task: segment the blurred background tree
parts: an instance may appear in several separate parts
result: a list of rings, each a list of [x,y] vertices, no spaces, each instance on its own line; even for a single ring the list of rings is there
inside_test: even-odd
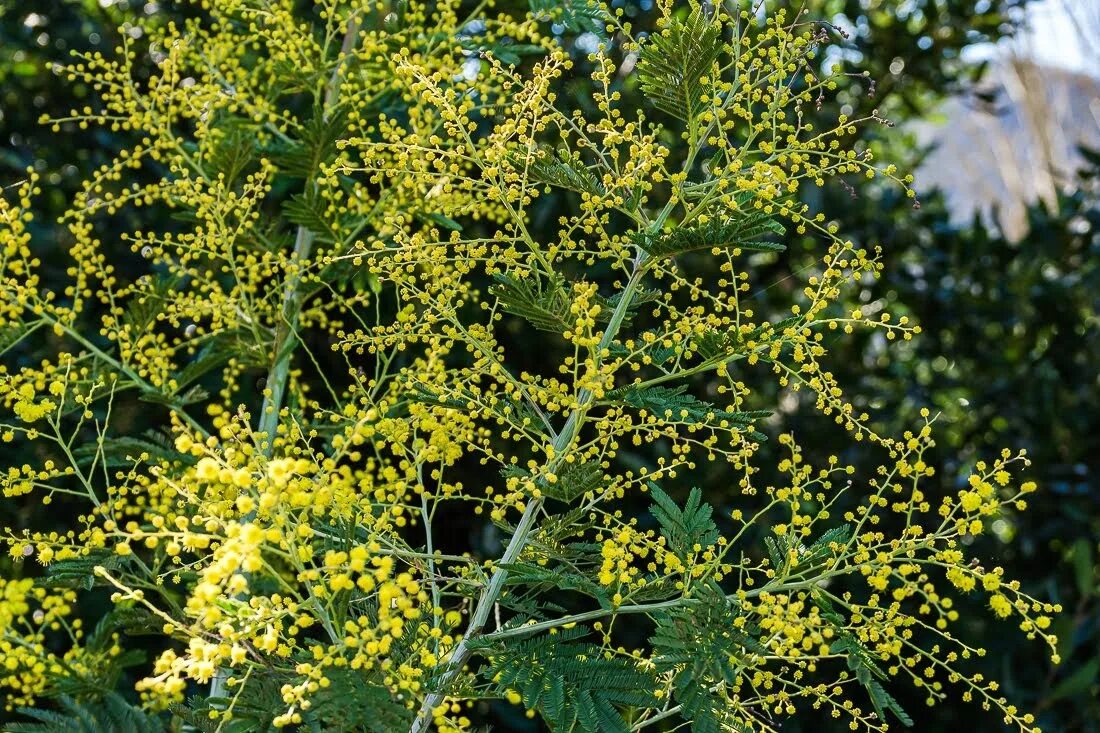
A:
[[[937,466],[942,492],[954,492],[968,465],[1007,446],[1026,447],[1033,457],[1032,477],[1044,490],[1025,514],[1000,519],[980,549],[992,564],[1010,565],[1034,593],[1068,608],[1060,620],[1063,664],[1052,668],[1037,645],[1019,644],[1019,636],[994,626],[969,630],[990,652],[974,666],[1006,681],[1006,696],[1038,713],[1044,731],[1100,731],[1100,606],[1097,602],[1100,528],[1100,332],[1100,154],[1086,150],[1072,155],[1000,156],[997,166],[959,157],[992,128],[1003,130],[1013,118],[1044,123],[1043,140],[1056,134],[1061,152],[1097,140],[1100,117],[1100,83],[1086,74],[1073,75],[1072,94],[1021,97],[1066,74],[1034,60],[1018,41],[1014,60],[990,48],[1027,30],[1029,0],[804,0],[810,18],[829,19],[837,41],[825,62],[844,61],[854,73],[849,87],[820,111],[823,117],[876,109],[896,127],[860,127],[860,141],[881,160],[924,172],[919,209],[892,187],[855,179],[823,191],[812,205],[833,215],[843,232],[861,245],[883,245],[884,277],[850,296],[867,315],[886,305],[921,322],[926,333],[911,343],[889,345],[874,334],[836,335],[831,366],[855,403],[871,412],[880,431],[896,434],[910,426],[923,405],[941,412]],[[55,134],[37,122],[43,113],[59,117],[90,102],[90,90],[64,83],[49,67],[75,50],[110,52],[124,32],[139,40],[138,19],[162,22],[196,10],[188,3],[127,0],[6,0],[0,11],[0,186],[20,181],[29,165],[45,174],[35,241],[39,256],[63,275],[67,233],[50,225],[87,173],[128,142],[103,131],[86,132],[72,125]],[[540,13],[581,64],[602,39],[578,0],[498,0],[497,11]],[[762,255],[756,264],[764,275],[752,295],[763,313],[776,312],[796,274],[815,260],[816,241],[793,239],[785,256]],[[761,394],[760,407],[778,408],[773,427],[807,436],[831,434],[820,417],[791,397]],[[918,717],[920,730],[989,729],[978,705],[950,704]],[[809,440],[819,459],[833,453],[856,465],[878,465],[869,447]],[[640,31],[652,24],[652,0],[612,0]],[[508,731],[535,730],[514,708],[485,711],[487,720]],[[580,72],[561,89],[562,104],[584,106],[591,97]],[[475,550],[495,541],[492,531],[463,527],[466,542]],[[620,60],[623,96],[637,94],[631,58]],[[956,123],[986,114],[989,125],[972,127],[969,142]],[[547,197],[537,201],[547,214],[574,201]],[[43,525],[39,504],[24,506],[25,522]],[[720,486],[721,475],[688,477],[684,481]],[[1093,116],[1058,108],[1059,99],[1073,101]],[[1074,11],[1074,27],[1087,28],[1092,16]],[[1043,185],[1010,188],[1009,176]],[[115,245],[121,263],[134,256],[121,242]],[[980,193],[1004,188],[1019,194],[1008,198]],[[476,29],[470,29],[471,63],[476,63]],[[803,730],[825,730],[819,721],[807,720]],[[923,701],[913,696],[905,706],[916,712]],[[152,418],[135,408],[134,423]]]

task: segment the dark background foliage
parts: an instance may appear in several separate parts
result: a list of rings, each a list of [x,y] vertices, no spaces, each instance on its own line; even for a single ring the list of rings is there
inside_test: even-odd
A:
[[[973,668],[1004,680],[1007,697],[1037,713],[1044,731],[1100,731],[1100,612],[1096,545],[1100,536],[1100,412],[1096,365],[1100,363],[1097,311],[1100,284],[1100,154],[1086,154],[1079,178],[1055,203],[1032,205],[1028,212],[1029,232],[1021,241],[1010,241],[978,219],[960,225],[939,193],[922,189],[920,209],[891,187],[852,179],[851,188],[833,183],[811,203],[831,215],[854,242],[883,245],[886,268],[882,279],[850,294],[853,306],[883,303],[921,323],[925,333],[912,343],[888,345],[875,334],[839,335],[831,344],[830,365],[854,400],[873,414],[881,432],[896,434],[910,426],[923,405],[939,412],[938,493],[955,492],[969,464],[1006,446],[1027,448],[1034,462],[1029,477],[1042,486],[1027,513],[1003,518],[976,549],[983,561],[1009,566],[1034,595],[1062,603],[1066,610],[1058,623],[1063,663],[1054,668],[1042,648],[984,614],[964,613],[970,637],[990,651]],[[0,12],[0,186],[18,182],[29,165],[44,174],[35,243],[37,255],[63,277],[66,232],[52,224],[86,174],[130,141],[108,132],[65,128],[58,134],[37,123],[43,113],[59,116],[88,102],[90,90],[63,82],[46,64],[67,59],[70,50],[112,50],[122,26],[143,16],[159,19],[184,12],[171,4],[89,0],[8,1]],[[984,66],[964,60],[963,49],[1012,35],[1023,20],[1024,0],[806,0],[812,17],[835,19],[848,33],[832,49],[868,73],[825,104],[822,119],[834,118],[840,107],[879,110],[900,126],[862,128],[857,144],[874,146],[879,158],[912,169],[926,153],[903,128],[905,122],[925,120],[944,97],[975,94]],[[868,470],[883,458],[874,448],[850,441],[807,405],[760,393],[760,406],[779,410],[767,432],[794,431],[818,459],[834,453]],[[758,309],[778,313],[787,306],[795,274],[813,262],[820,243],[791,240],[786,256],[758,262]],[[919,696],[903,696],[921,730],[994,730],[996,725],[980,707],[956,701],[926,710]],[[713,489],[724,485],[719,464],[684,481],[710,488],[710,499],[731,508],[740,498]],[[536,725],[508,708],[483,711],[501,730],[532,731]],[[653,23],[652,0],[614,0],[641,30]],[[561,89],[562,103],[585,106],[590,96],[581,71]],[[569,27],[555,26],[582,66],[588,42]],[[22,522],[40,527],[50,521],[35,502],[16,508]],[[492,534],[471,526],[460,541],[483,551],[495,540]],[[135,409],[129,418],[137,429],[154,426],[161,415]],[[633,78],[622,77],[623,96],[644,105]],[[132,255],[116,238],[102,238],[124,260]],[[573,205],[569,200],[546,198],[538,203],[547,208]],[[497,7],[526,10],[524,0],[502,0]],[[825,723],[807,718],[799,730],[825,730]],[[960,179],[987,172],[957,170]],[[32,572],[31,568],[4,568],[4,572]],[[89,617],[104,610],[91,602]],[[114,225],[130,228],[122,217]]]

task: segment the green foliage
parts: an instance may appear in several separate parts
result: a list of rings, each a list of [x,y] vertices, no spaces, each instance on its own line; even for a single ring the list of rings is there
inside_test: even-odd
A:
[[[785,330],[797,328],[805,321],[800,317],[791,317],[775,323],[765,323],[755,327],[746,335],[738,329],[720,330],[714,329],[708,330],[695,338],[694,345],[701,357],[709,360],[716,359],[727,360],[747,356],[749,343],[774,342],[783,342]]]
[[[695,8],[687,18],[673,17],[664,28],[652,36],[643,48],[638,66],[639,83],[646,96],[653,105],[668,115],[687,121],[694,131],[699,114],[712,105],[712,92],[707,82],[723,49],[723,42],[719,29],[701,8]]]
[[[501,309],[508,313],[521,317],[537,329],[558,334],[570,330],[575,319],[571,309],[574,301],[567,288],[565,277],[557,274],[544,276],[536,272],[530,272],[523,276],[500,273],[494,275],[494,283],[489,292],[498,299]],[[629,324],[635,317],[639,308],[659,297],[659,290],[641,290],[635,294],[626,308],[622,323]],[[596,318],[597,323],[606,324],[618,305],[622,296],[621,292],[607,298],[598,295],[596,300],[602,307]]]
[[[544,54],[545,50],[543,47],[531,44],[520,44],[507,42],[507,38],[497,43],[481,43],[479,39],[463,37],[460,41],[462,47],[477,53],[484,53],[507,65],[513,66],[521,64],[525,58],[535,57]]]
[[[754,239],[764,234],[782,235],[785,231],[784,226],[762,212],[737,212],[735,218],[727,220],[712,219],[706,223],[680,227],[656,234],[640,232],[634,237],[636,243],[652,257],[657,258],[673,257],[689,252],[703,250],[744,250],[770,252],[779,252],[785,250],[785,245],[766,241],[761,241]]]
[[[682,559],[697,552],[696,546],[707,547],[714,543],[718,536],[717,527],[712,518],[713,508],[702,502],[702,492],[693,487],[682,510],[657,484],[649,483],[649,491],[654,503],[650,511],[662,528],[662,533],[673,550]]]
[[[877,663],[874,653],[867,649],[854,634],[843,626],[845,620],[837,611],[824,591],[816,590],[811,594],[812,601],[820,610],[823,618],[834,626],[837,636],[836,640],[830,645],[830,653],[845,655],[848,667],[854,674],[855,678],[867,691],[875,711],[879,719],[886,722],[888,713],[894,716],[905,726],[914,726],[913,720],[883,686],[880,680],[889,680],[888,676]]]
[[[535,328],[545,331],[560,333],[570,328],[568,322],[572,300],[566,292],[563,278],[557,275],[543,278],[536,274],[531,274],[526,277],[517,277],[498,272],[494,277],[496,282],[491,291],[499,300],[504,311],[523,318]]]
[[[341,670],[331,674],[331,684],[317,699],[313,711],[314,717],[321,725],[323,730],[341,733],[387,733],[407,729],[412,719],[412,714],[408,707],[396,698],[375,678],[364,684],[364,676],[353,670]]]
[[[606,12],[601,5],[593,0],[528,0],[531,13],[538,19],[561,24],[563,30],[569,33],[579,33],[590,32],[606,39]]]
[[[35,722],[19,722],[5,725],[4,730],[8,733],[165,733],[169,730],[158,717],[149,714],[128,702],[120,695],[110,692],[97,702],[82,702],[67,696],[60,697],[58,701],[59,710],[21,708],[18,712]]]
[[[507,587],[523,588],[523,597],[513,594],[503,599],[500,603],[520,614],[519,618],[542,619],[555,612],[563,612],[565,607],[555,603],[530,601],[541,593],[557,593],[568,591],[579,593],[595,599],[605,608],[611,606],[609,595],[605,589],[586,575],[576,571],[575,567],[565,564],[549,568],[529,563],[513,563],[502,566],[508,573]],[[577,552],[573,559],[575,563],[589,558],[587,553]]]
[[[717,688],[736,684],[743,669],[748,666],[747,659],[756,654],[765,654],[766,650],[753,636],[758,630],[746,625],[735,604],[714,588],[702,587],[696,604],[663,612],[655,616],[656,630],[649,640],[654,650],[654,661],[660,671],[673,671],[673,700],[684,708],[686,719],[691,720],[693,733],[714,733],[725,730],[743,731],[748,729],[742,721],[731,715]]]
[[[606,193],[606,188],[593,171],[586,166],[577,154],[561,149],[556,150],[542,145],[534,150],[525,158],[514,157],[509,161],[515,170],[526,173],[529,181],[592,196],[599,196]]]
[[[541,477],[536,478],[536,486],[547,496],[565,502],[572,502],[588,493],[601,489],[606,483],[605,471],[599,463],[594,461],[567,463],[556,475],[556,480],[552,483]],[[502,475],[506,478],[515,478],[530,479],[531,473],[517,466],[509,466],[502,470]]]
[[[327,733],[388,733],[408,728],[412,715],[407,707],[393,697],[374,675],[346,669],[334,670],[326,676],[330,682],[316,696],[306,719],[310,728],[323,730]],[[209,711],[223,709],[230,700],[207,697],[192,697],[188,705],[173,706],[172,713],[201,733],[246,733],[272,729],[272,722],[282,703],[280,687],[289,680],[286,676],[275,674],[247,686],[234,703],[234,718],[229,721],[212,720]]]
[[[106,550],[95,550],[79,557],[58,561],[51,564],[48,569],[44,581],[48,586],[91,589],[97,584],[96,567],[102,567],[112,570],[124,565],[125,560],[116,554]]]
[[[852,529],[851,525],[847,523],[825,531],[816,541],[802,552],[799,558],[799,568],[811,568],[842,550],[850,538]]]
[[[315,190],[311,189],[306,192],[292,195],[282,205],[282,214],[286,221],[293,225],[303,227],[312,233],[321,242],[333,242],[336,238],[336,232],[340,231],[340,226],[332,223],[326,215],[324,202],[319,197]]]
[[[687,387],[682,385],[677,387],[651,386],[642,387],[628,386],[617,389],[608,394],[608,400],[646,411],[660,421],[677,422],[734,428],[745,431],[753,440],[764,440],[765,436],[753,430],[748,430],[754,421],[767,417],[771,413],[767,410],[746,412],[723,410],[686,393]]]
[[[1100,286],[1100,168],[1094,158],[1079,175],[1075,190],[1060,196],[1056,209],[1037,203],[1028,209],[1028,234],[1022,242],[1009,241],[980,221],[952,222],[944,198],[925,194],[919,213],[901,198],[868,195],[854,201],[841,190],[830,200],[845,205],[845,216],[876,241],[888,242],[881,292],[889,292],[928,334],[889,360],[872,339],[857,338],[845,342],[837,367],[838,380],[856,390],[881,389],[885,399],[875,404],[881,424],[897,427],[926,403],[941,414],[941,445],[925,459],[937,469],[937,491],[953,491],[966,464],[984,447],[1006,443],[1026,446],[1033,460],[1037,482],[1053,491],[1052,500],[1030,502],[1026,513],[1006,517],[1005,534],[982,541],[983,554],[1019,565],[1025,586],[1055,593],[1066,607],[1080,610],[1056,620],[1063,664],[1055,666],[1040,661],[988,625],[974,622],[989,651],[979,663],[987,676],[1010,670],[1004,694],[1042,706],[1038,724],[1045,730],[1096,731],[1100,719],[1093,668],[1100,630],[1095,559],[1086,573],[1079,547],[1098,547],[1100,502],[1097,486],[1100,425],[1092,363],[1100,358],[1094,294]],[[960,613],[977,616],[981,603],[963,598]],[[922,726],[930,713],[939,727],[956,725],[932,711],[921,711]],[[898,696],[912,713],[923,699]],[[801,430],[819,432],[826,425],[810,419]]]
[[[105,467],[112,468],[123,466],[132,466],[138,463],[153,460],[194,462],[188,457],[182,454],[169,444],[160,433],[152,432],[143,438],[124,436],[105,437],[102,441],[77,447],[73,452],[75,456],[82,465],[93,465],[100,464]]]
[[[656,681],[628,658],[610,657],[600,646],[577,641],[587,633],[579,628],[512,643],[485,651],[491,655],[483,676],[490,681],[497,694],[502,696],[513,690],[519,693],[526,708],[537,710],[553,731],[582,731],[586,733],[629,733],[630,727],[619,708],[652,706],[655,702]]]

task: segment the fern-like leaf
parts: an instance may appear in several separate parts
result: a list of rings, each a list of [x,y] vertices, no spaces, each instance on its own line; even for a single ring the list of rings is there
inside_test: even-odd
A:
[[[757,346],[762,343],[769,343],[782,339],[787,329],[799,326],[805,321],[801,315],[785,319],[773,324],[766,322],[745,334],[735,330],[723,331],[709,330],[694,339],[694,346],[698,354],[705,359],[728,358],[746,354],[751,343]]]
[[[628,304],[623,322],[624,325],[631,322],[636,314],[638,309],[645,305],[661,301],[664,292],[654,289],[639,289],[634,291]],[[619,305],[624,294],[621,290],[610,298],[596,297],[603,310],[596,317],[597,322],[608,323],[612,314]]]
[[[578,33],[591,32],[602,39],[606,38],[606,25],[608,18],[601,3],[590,0],[529,0],[529,5],[532,15],[540,21],[548,21],[560,25],[563,30],[570,33]]]
[[[0,327],[0,356],[3,356],[8,351],[15,347],[26,338],[34,333],[42,324],[42,322],[35,323],[13,322]]]
[[[506,584],[530,593],[542,591],[573,591],[594,598],[600,602],[601,607],[610,606],[610,598],[605,588],[594,581],[584,574],[561,569],[551,569],[528,563],[499,564],[499,567],[508,572]],[[543,618],[544,614],[527,614],[529,618]]]
[[[804,550],[799,559],[800,570],[804,572],[810,567],[834,555],[834,547],[844,545],[850,537],[852,525],[844,524],[828,530],[821,535],[814,543]]]
[[[490,288],[491,294],[497,297],[504,311],[523,318],[537,329],[561,334],[569,328],[568,322],[570,311],[571,300],[564,286],[564,279],[557,275],[543,278],[536,275],[520,278],[505,274],[497,274],[494,279],[497,283]]]
[[[312,711],[322,729],[331,733],[343,732],[352,733],[389,733],[408,729],[412,716],[411,711],[403,704],[377,679],[366,678],[361,672],[348,669],[335,669],[325,673],[331,684],[316,694]]]
[[[294,225],[302,227],[309,231],[320,241],[330,242],[335,240],[337,229],[327,213],[327,203],[311,188],[305,193],[293,195],[282,204],[282,212],[284,219]]]
[[[513,156],[510,161],[512,166],[520,173],[526,172],[527,179],[533,182],[595,196],[603,195],[607,191],[597,176],[576,156],[563,149],[555,151],[547,146],[539,146],[527,156]]]
[[[705,82],[722,53],[723,43],[718,26],[697,8],[686,19],[672,18],[664,29],[650,36],[642,49],[638,69],[638,75],[642,91],[654,106],[668,114],[692,124],[710,104],[710,90]]]
[[[671,257],[694,251],[720,249],[748,250],[778,252],[785,249],[784,245],[772,242],[754,239],[766,234],[782,235],[786,230],[779,222],[759,212],[738,212],[735,218],[724,220],[716,218],[705,223],[679,227],[665,232],[655,233],[639,232],[634,235],[634,242],[654,259]]]
[[[693,488],[683,509],[678,506],[667,493],[654,483],[649,483],[649,490],[654,503],[649,511],[659,523],[670,547],[682,560],[694,553],[695,544],[705,548],[714,543],[718,536],[717,528],[712,518],[713,511],[711,506],[702,502],[702,494],[698,488]]]
[[[545,49],[541,45],[508,43],[508,40],[493,42],[469,36],[460,36],[459,43],[464,49],[475,54],[486,54],[498,60],[504,64],[512,66],[520,64],[524,56],[537,56],[545,53]]]
[[[47,567],[46,575],[39,583],[48,587],[58,587],[79,588],[90,590],[100,579],[95,573],[96,566],[102,566],[110,570],[116,570],[125,562],[123,557],[109,550],[91,550],[87,555],[54,562]]]
[[[73,451],[79,465],[87,465],[98,460],[104,465],[111,468],[122,466],[130,466],[142,460],[142,456],[147,456],[148,461],[182,461],[189,464],[195,462],[192,457],[185,455],[161,442],[148,439],[157,437],[155,433],[144,438],[122,436],[105,438],[100,442],[91,443],[80,446]]]
[[[603,487],[606,483],[604,471],[600,464],[592,461],[568,463],[558,472],[557,477],[556,488],[551,490],[557,497],[564,501],[569,502],[591,491],[595,491]]]
[[[38,708],[20,708],[17,712],[33,721],[6,724],[3,730],[7,733],[162,733],[168,729],[161,719],[132,705],[117,693],[109,692],[100,701],[84,702],[64,696],[58,699],[59,710],[55,711]]]
[[[605,483],[604,471],[598,462],[577,462],[566,464],[557,472],[555,482],[551,483],[540,477],[536,484],[542,493],[552,498],[567,502],[570,502],[586,493],[600,489]],[[526,479],[531,477],[530,472],[518,466],[509,465],[500,472],[506,478],[515,478]]]
[[[715,690],[736,684],[740,670],[752,666],[745,658],[767,652],[753,634],[760,632],[756,627],[737,626],[740,610],[715,587],[703,587],[699,596],[700,603],[668,610],[656,616],[656,629],[650,641],[654,651],[654,661],[659,671],[674,673],[673,697],[682,708],[684,717],[691,722],[693,733],[717,733],[730,730],[740,730],[744,727],[729,708],[728,701]]]
[[[854,674],[856,680],[865,687],[880,721],[887,722],[886,713],[893,714],[903,725],[913,726],[914,722],[893,696],[882,686],[882,681],[889,679],[886,673],[878,666],[877,655],[865,647],[857,637],[844,627],[844,619],[824,593],[816,589],[811,594],[811,599],[821,612],[821,617],[833,626],[836,638],[829,648],[830,654],[845,654],[847,658],[847,666]],[[845,526],[844,538],[848,533],[849,529]],[[842,541],[834,539],[830,542]]]
[[[537,329],[560,334],[573,327],[574,316],[571,311],[573,300],[565,278],[557,274],[546,276],[534,272],[521,277],[500,273],[494,276],[496,282],[490,289],[490,293],[496,297],[504,311],[523,318]],[[635,316],[638,308],[660,299],[661,292],[653,290],[640,290],[635,293],[625,312],[622,323],[629,324]],[[619,305],[622,292],[607,298],[597,295],[595,300],[602,308],[595,318],[598,323],[607,323]]]
[[[620,711],[620,707],[650,707],[656,704],[657,681],[629,660],[605,657],[600,647],[576,641],[587,632],[576,627],[553,635],[545,635],[481,651],[492,655],[484,673],[500,695],[509,690],[518,691],[526,708],[538,710],[552,731],[581,731],[585,733],[627,733],[630,727]]]
[[[610,401],[645,410],[659,420],[700,424],[727,429],[747,430],[754,421],[768,416],[771,412],[763,411],[736,412],[721,409],[685,393],[686,387],[667,388],[662,386],[640,387],[628,386],[611,391],[607,396]],[[752,438],[762,440],[763,436],[752,430]]]

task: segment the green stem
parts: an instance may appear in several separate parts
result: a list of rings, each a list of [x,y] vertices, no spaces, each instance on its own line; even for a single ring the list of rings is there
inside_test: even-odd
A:
[[[258,431],[266,442],[263,446],[264,455],[269,458],[273,455],[274,443],[278,428],[280,412],[284,402],[291,360],[296,340],[292,335],[296,329],[301,308],[302,296],[299,286],[301,278],[300,268],[310,255],[314,238],[314,234],[303,226],[298,226],[289,277],[286,282],[280,320],[277,326],[273,351],[274,359],[268,374],[258,427]],[[307,187],[315,188],[315,183],[310,182]]]
[[[279,415],[284,403],[291,360],[297,341],[296,333],[303,299],[301,288],[301,272],[311,253],[315,234],[303,225],[297,229],[288,277],[285,284],[280,321],[277,326],[273,351],[274,359],[267,378],[264,399],[259,420],[259,430],[266,438],[264,452],[267,457],[272,455],[279,422]],[[357,36],[359,26],[357,20],[349,20],[336,66],[327,85],[321,113],[326,119],[336,103],[345,60],[351,52]],[[311,178],[306,185],[306,194],[316,194],[317,182]]]
[[[601,619],[610,616],[641,614],[647,614],[658,611],[678,608],[691,603],[694,599],[686,598],[677,598],[666,601],[648,604],[628,605],[610,609],[597,609],[537,623],[497,631],[483,636],[484,640],[496,640],[521,636],[525,636],[577,623]]]
[[[468,641],[479,635],[484,627],[508,577],[508,571],[502,567],[514,563],[527,544],[544,499],[540,497],[529,502],[503,554],[479,599],[462,639],[455,648],[437,685],[439,690],[444,690],[461,671],[471,652]],[[627,314],[631,302],[644,274],[645,254],[640,252],[634,263],[632,272],[596,350],[596,359],[610,345]],[[578,396],[577,404],[553,443],[554,457],[549,465],[551,470],[558,465],[580,431],[585,415],[594,402],[594,396],[590,389],[582,389]],[[432,711],[445,699],[442,691],[429,693],[424,700],[409,733],[424,733],[430,724]]]
[[[614,608],[602,608],[527,625],[500,630],[481,636],[486,640],[495,640],[529,635],[577,623],[602,619],[611,616],[645,614],[682,607],[693,604],[697,600],[689,597],[682,597],[648,604],[627,605]],[[735,593],[727,596],[732,601],[755,597],[765,593],[779,593],[812,589],[824,581],[842,573],[831,573],[799,582],[784,582],[768,585],[739,594]]]
[[[671,717],[679,713],[683,709],[683,705],[676,705],[653,716],[635,725],[630,729],[632,733],[639,731],[653,724]]]
[[[279,423],[279,417],[285,397],[291,360],[297,341],[296,333],[303,299],[301,288],[301,272],[312,251],[314,234],[301,224],[297,230],[288,277],[284,285],[283,300],[273,348],[273,362],[269,371],[257,431],[264,435],[263,452],[268,459],[272,456]],[[358,18],[349,20],[336,66],[328,82],[323,100],[322,115],[326,118],[336,104],[346,59],[353,49],[359,30]],[[227,687],[228,669],[220,668],[211,683],[210,697],[223,697]],[[306,182],[306,192],[315,192],[318,184],[312,178]],[[255,516],[253,511],[242,519],[249,521]],[[330,636],[335,636],[334,630],[329,629]]]

